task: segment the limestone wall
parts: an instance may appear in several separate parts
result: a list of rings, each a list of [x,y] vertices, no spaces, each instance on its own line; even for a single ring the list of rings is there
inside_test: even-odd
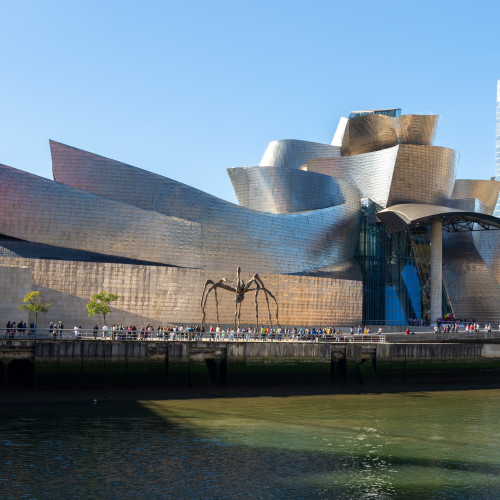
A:
[[[49,313],[39,316],[39,328],[52,321],[62,321],[66,327],[72,328],[77,323],[84,328],[91,327],[96,323],[101,327],[102,317],[88,318],[86,304],[94,293],[105,290],[119,295],[119,299],[115,302],[108,323],[141,326],[151,322],[152,326],[178,324],[201,324],[200,300],[205,280],[210,279],[217,281],[222,277],[236,281],[236,269],[233,276],[224,273],[185,268],[107,263],[83,262],[41,259],[2,258],[2,263],[14,266],[28,266],[25,272],[33,274],[33,288],[39,291],[44,300],[52,304]],[[362,282],[319,277],[271,274],[261,276],[266,286],[276,297],[279,304],[279,320],[282,325],[313,326],[334,326],[359,324],[362,314]],[[234,324],[234,294],[223,290],[218,293],[220,319],[221,324]],[[244,325],[255,325],[255,309],[254,292],[249,292],[243,303],[240,322]],[[269,324],[266,301],[263,292],[259,296],[259,319],[261,324]],[[207,324],[216,324],[215,298],[213,292],[209,297],[207,309]],[[12,295],[8,300],[18,305],[25,291]],[[242,269],[242,278],[247,281],[252,275],[252,270]],[[7,317],[1,314],[0,321],[6,323]],[[275,322],[274,307],[270,308]]]
[[[19,310],[18,306],[22,304],[24,296],[28,293],[33,290],[32,279],[32,269],[29,267],[20,267],[0,265],[0,328],[4,328],[8,321],[16,321],[14,322],[24,321],[28,322],[28,312]]]

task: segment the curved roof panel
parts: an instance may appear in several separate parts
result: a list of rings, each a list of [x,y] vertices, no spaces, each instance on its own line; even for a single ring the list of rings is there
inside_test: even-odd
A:
[[[389,232],[394,232],[399,231],[411,225],[415,226],[424,224],[427,225],[434,221],[442,221],[444,229],[451,231],[472,230],[475,223],[485,229],[500,229],[500,218],[474,212],[469,212],[449,207],[420,204],[401,204],[395,205],[378,212],[377,216],[384,224]]]

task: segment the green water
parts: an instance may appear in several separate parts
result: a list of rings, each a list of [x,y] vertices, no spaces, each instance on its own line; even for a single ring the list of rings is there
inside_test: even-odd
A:
[[[0,498],[191,498],[195,499],[238,498],[294,499],[309,498],[500,498],[500,390],[274,397],[195,399],[125,403],[96,402],[34,405],[1,405],[0,413]]]

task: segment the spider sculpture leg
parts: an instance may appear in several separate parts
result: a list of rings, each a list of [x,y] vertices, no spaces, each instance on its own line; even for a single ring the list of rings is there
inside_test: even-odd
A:
[[[217,292],[217,288],[215,288],[214,291],[216,307],[217,325],[218,326],[220,326],[220,322],[218,308],[218,301]]]
[[[232,292],[234,290],[223,282],[228,280],[221,279],[216,283],[211,280],[206,280],[204,291],[203,291],[201,304],[203,316],[202,325],[205,326],[205,314],[206,316],[205,310],[208,297],[211,291],[214,290],[216,298],[216,302],[217,316],[218,322],[219,324],[218,303],[216,291],[218,287]],[[208,285],[212,285],[207,290],[206,289]]]
[[[273,328],[272,319],[271,313],[269,300],[267,292],[267,289],[263,288],[264,294],[266,299],[268,311],[268,315],[271,329]]]
[[[256,275],[254,275],[253,279],[260,284],[266,295],[266,300],[268,295],[273,299],[276,306],[276,322],[278,327],[280,327],[279,321],[278,317],[279,309],[278,303],[275,297],[265,286],[263,282],[257,273]]]
[[[205,306],[206,302],[205,293],[207,298],[208,297],[208,293],[213,289],[213,286],[211,286],[207,293],[207,288],[209,285],[215,285],[215,282],[212,280],[206,280],[205,283],[202,295],[201,300],[200,306],[202,310],[202,326],[205,326]]]
[[[240,302],[238,310],[238,318],[237,329],[236,331],[237,333],[241,326],[241,313],[242,303]]]
[[[237,325],[238,307],[238,292],[236,289],[235,302],[235,309],[234,326],[235,331],[237,329]]]
[[[269,299],[267,294],[268,290],[264,287],[262,282],[259,277],[260,283],[259,283],[255,277],[259,278],[258,277],[258,275],[256,275],[251,279],[255,279],[255,284],[256,284],[258,288],[256,292],[256,299],[257,301],[258,292],[263,291],[266,299],[268,310],[269,320],[271,330],[273,328],[272,319],[270,308]]]
[[[255,300],[256,316],[256,332],[254,333],[260,333],[258,332],[259,328],[258,309],[258,294],[260,290],[260,285],[256,282]]]

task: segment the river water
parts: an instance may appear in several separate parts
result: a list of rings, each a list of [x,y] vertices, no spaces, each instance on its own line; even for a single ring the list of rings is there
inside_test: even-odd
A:
[[[52,403],[14,405],[1,404],[0,412],[0,498],[32,498],[63,499],[102,498],[242,499],[402,498],[463,499],[500,498],[500,389],[486,390],[274,397],[187,399],[161,401]]]

